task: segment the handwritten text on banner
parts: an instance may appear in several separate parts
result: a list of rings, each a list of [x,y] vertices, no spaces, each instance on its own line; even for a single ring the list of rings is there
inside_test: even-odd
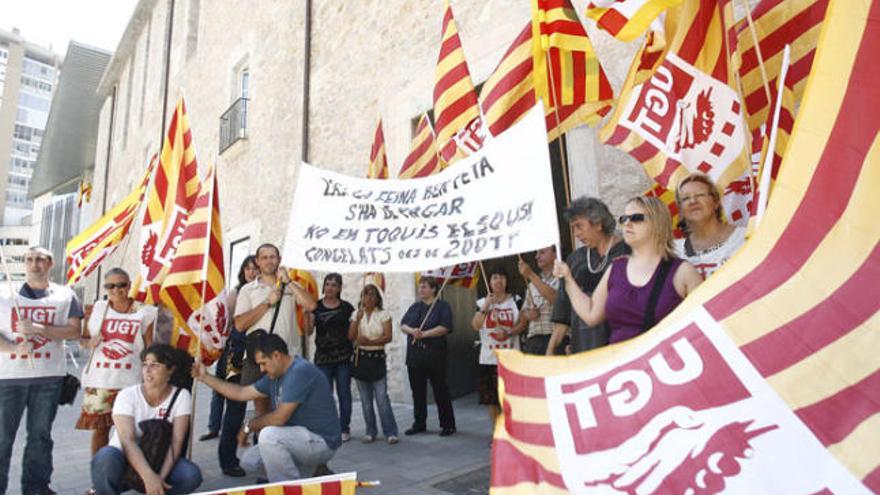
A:
[[[349,272],[379,271],[388,272],[414,272],[528,251],[558,243],[559,235],[543,112],[539,107],[505,133],[495,139],[480,152],[460,161],[431,177],[403,180],[375,180],[352,177],[304,164],[300,170],[285,241],[283,258],[286,265],[315,270]]]

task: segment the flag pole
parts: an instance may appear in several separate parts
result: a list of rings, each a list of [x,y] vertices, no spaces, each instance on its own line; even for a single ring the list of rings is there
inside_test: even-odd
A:
[[[566,207],[571,206],[571,197],[567,157],[562,144],[562,132],[556,139],[559,151],[562,167]],[[555,104],[552,106],[556,120],[557,128],[561,123],[558,109],[559,105],[559,98],[557,94],[551,59],[549,55],[549,51],[545,50],[545,58],[550,82],[551,90]],[[572,226],[569,225],[570,238],[572,251],[576,249],[576,240],[574,235]],[[558,255],[561,256],[561,251],[558,251]],[[532,43],[537,41],[533,38]]]
[[[201,306],[199,309],[201,316],[198,321],[198,330],[196,335],[197,341],[197,347],[195,360],[200,362],[202,354],[202,336],[205,319],[205,313],[206,303],[205,298],[206,288],[208,284],[208,268],[212,230],[214,219],[214,201],[216,178],[216,167],[212,165],[207,178],[210,182],[210,191],[208,203],[208,208],[210,212],[209,218],[207,224],[207,237],[208,247],[204,253],[204,261],[202,269],[202,275],[200,297]],[[195,414],[190,414],[189,439],[187,447],[187,459],[191,460],[194,430],[194,420]],[[198,385],[194,381],[191,396],[193,410],[195,411]]]
[[[10,292],[10,297],[13,303],[13,309],[19,322],[22,321],[20,308],[18,302],[14,286],[11,279],[11,274],[6,259],[5,253],[3,252],[2,243],[0,243],[0,260],[1,260]],[[32,370],[35,366],[33,353],[29,350],[27,354],[29,365]],[[29,341],[29,337],[25,337],[25,341]]]
[[[757,35],[757,33],[751,13],[750,7],[747,0],[742,0],[745,4],[745,8],[747,23],[748,23],[756,54],[762,79],[764,90],[768,105],[771,101],[771,94],[768,77],[765,66]]]
[[[772,169],[775,156],[775,148],[778,131],[778,125],[780,117],[782,98],[785,86],[785,81],[789,67],[790,59],[790,45],[786,45],[783,54],[783,59],[778,80],[778,88],[777,99],[774,106],[774,111],[770,137],[763,163],[760,172],[760,179],[758,200],[755,224],[759,225],[766,209],[772,177]]]
[[[450,273],[446,276],[438,291],[418,329],[421,332],[427,320],[431,314],[434,307],[437,301],[440,297],[444,289],[447,285],[450,279],[452,274],[450,269]]]

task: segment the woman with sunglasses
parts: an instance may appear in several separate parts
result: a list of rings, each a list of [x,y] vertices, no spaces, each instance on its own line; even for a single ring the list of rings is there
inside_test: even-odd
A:
[[[120,390],[139,382],[141,365],[140,352],[152,343],[154,323],[157,315],[156,308],[135,301],[129,297],[130,277],[122,268],[111,268],[104,277],[104,287],[108,299],[96,302],[85,325],[87,337],[83,339],[82,346],[92,350],[92,355],[82,375],[82,384],[84,391],[81,414],[76,424],[77,429],[92,430],[91,451],[93,456],[108,443],[110,429],[113,424],[111,414],[116,396]]]
[[[671,219],[667,207],[656,198],[639,196],[631,199],[626,206],[624,215],[619,218],[625,240],[632,250],[633,254],[613,260],[611,268],[603,275],[592,297],[585,294],[572,276],[569,267],[563,262],[557,261],[553,275],[565,278],[565,287],[575,311],[588,325],[594,326],[606,320],[610,329],[609,344],[629,339],[649,329],[673,310],[691,292],[701,283],[702,278],[691,264],[674,256]]]
[[[165,344],[155,344],[140,353],[142,382],[125,388],[121,391],[113,408],[112,415],[115,431],[109,443],[96,454],[91,464],[92,481],[97,495],[117,494],[136,487],[128,486],[139,477],[144,488],[141,492],[149,495],[193,493],[203,481],[199,467],[185,458],[184,444],[188,434],[192,405],[190,390],[192,386],[192,357],[184,351]],[[171,435],[170,444],[160,467],[154,470],[141,447],[140,442],[144,434],[141,427],[144,422],[157,419],[171,422]],[[129,467],[134,471],[133,476],[126,476],[126,471]]]
[[[687,238],[674,241],[677,255],[693,264],[704,278],[708,278],[745,243],[745,228],[724,223],[719,191],[709,177],[701,173],[693,173],[681,180],[676,190],[676,201],[680,215],[679,226]]]

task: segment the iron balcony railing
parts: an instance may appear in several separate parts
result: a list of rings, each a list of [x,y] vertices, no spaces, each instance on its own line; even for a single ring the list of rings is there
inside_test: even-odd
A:
[[[247,137],[247,112],[248,98],[239,98],[220,116],[220,127],[219,152],[222,153],[237,141]]]

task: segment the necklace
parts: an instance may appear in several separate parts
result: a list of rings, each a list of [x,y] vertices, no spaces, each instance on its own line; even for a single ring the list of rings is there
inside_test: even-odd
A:
[[[602,256],[601,261],[598,267],[593,268],[591,261],[591,257],[592,249],[589,247],[587,247],[587,268],[591,274],[596,274],[602,272],[605,268],[607,264],[608,258],[608,252],[610,252],[610,247],[604,256]],[[598,249],[595,253],[599,254]]]

